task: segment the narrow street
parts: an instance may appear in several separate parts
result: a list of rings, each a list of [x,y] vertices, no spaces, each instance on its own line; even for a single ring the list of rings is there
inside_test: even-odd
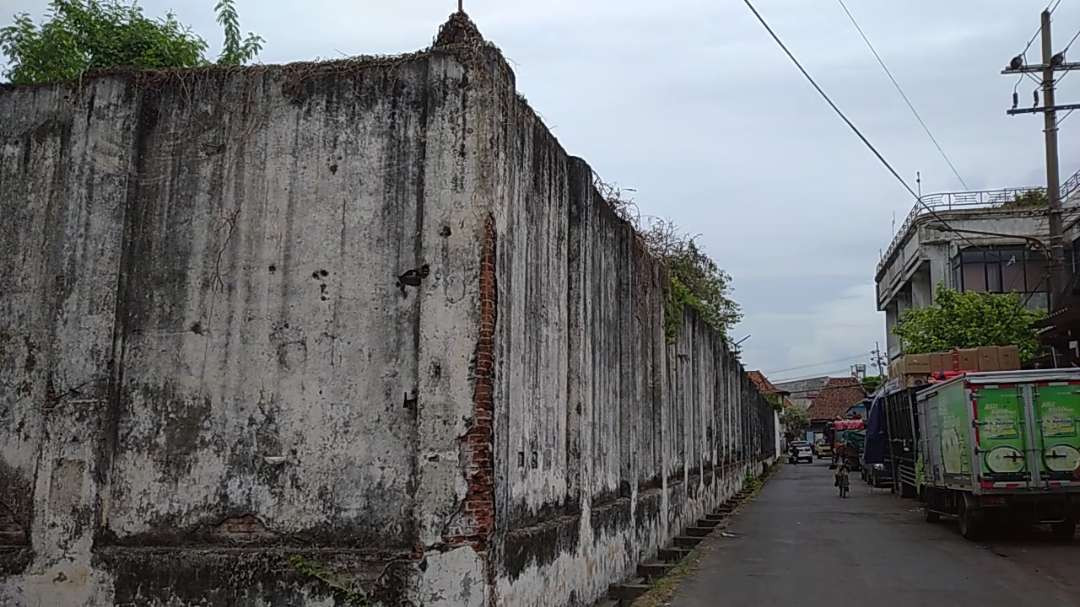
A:
[[[934,524],[926,523],[916,501],[898,499],[884,489],[872,490],[854,474],[850,498],[839,500],[832,485],[832,474],[824,462],[810,465],[782,465],[755,499],[748,501],[732,519],[725,536],[715,532],[705,545],[705,553],[696,572],[682,582],[671,604],[677,607],[724,605],[798,605],[802,607],[867,604],[877,607],[928,605],[957,605],[1004,606],[1031,605],[1080,606],[1080,540],[1068,545],[1054,542],[1043,529],[1027,529],[997,534],[984,543],[971,543],[960,537],[952,520]]]

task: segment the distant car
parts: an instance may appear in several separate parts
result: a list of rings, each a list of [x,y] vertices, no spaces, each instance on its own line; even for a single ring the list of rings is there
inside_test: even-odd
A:
[[[801,444],[792,444],[791,449],[789,452],[789,463],[796,464],[803,461],[810,463],[812,463],[814,458],[812,449],[808,444],[805,443]]]
[[[819,459],[826,459],[832,457],[832,447],[826,441],[822,441],[815,444],[814,449],[815,453]]]

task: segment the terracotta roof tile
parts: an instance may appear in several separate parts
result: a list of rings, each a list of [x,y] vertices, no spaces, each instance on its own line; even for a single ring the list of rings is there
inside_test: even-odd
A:
[[[860,382],[856,378],[844,377],[842,378],[830,378],[822,388],[809,407],[808,412],[810,418],[815,420],[826,419],[833,419],[843,416],[850,407],[866,398],[866,394]]]
[[[762,372],[754,370],[756,371],[748,371],[747,375],[751,381],[755,384],[759,391],[763,394],[787,394],[787,392],[778,388],[767,379]]]

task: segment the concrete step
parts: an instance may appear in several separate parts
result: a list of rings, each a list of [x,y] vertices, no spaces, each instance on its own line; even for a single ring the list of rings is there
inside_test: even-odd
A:
[[[673,564],[664,562],[648,562],[639,564],[637,570],[638,575],[643,577],[651,581],[664,577],[674,566]]]
[[[697,521],[696,526],[699,527],[704,527],[713,528],[721,524],[725,519],[720,519],[710,518],[706,517]]]
[[[698,537],[703,537],[709,535],[713,531],[713,527],[703,527],[691,526],[684,529],[684,535]]]
[[[675,563],[681,560],[691,553],[691,549],[678,547],[662,548],[658,551],[658,559],[671,563]]]
[[[736,508],[737,504],[729,502],[720,505],[715,512],[717,514],[728,514],[732,512]]]
[[[688,548],[693,548],[702,542],[704,538],[703,537],[699,537],[684,535],[674,537],[674,543],[677,547]]]
[[[621,604],[628,604],[643,595],[652,588],[648,584],[627,583],[621,584],[613,584],[609,586],[609,598],[617,601]]]
[[[714,521],[719,522],[724,522],[729,518],[728,514],[713,514],[712,513],[704,515],[704,520]]]

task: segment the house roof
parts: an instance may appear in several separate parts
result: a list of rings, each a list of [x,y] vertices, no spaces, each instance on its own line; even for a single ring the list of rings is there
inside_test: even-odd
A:
[[[748,371],[747,375],[749,378],[756,386],[761,393],[766,395],[773,394],[787,395],[788,392],[779,388],[767,379],[762,372],[755,370],[753,371]]]
[[[851,406],[858,403],[866,398],[866,393],[858,379],[850,377],[829,378],[811,404],[808,410],[809,415],[812,420],[835,419],[844,415]]]
[[[813,378],[782,382],[778,382],[774,385],[779,389],[788,393],[794,399],[811,399],[815,397],[817,392],[831,379],[827,376]]]

